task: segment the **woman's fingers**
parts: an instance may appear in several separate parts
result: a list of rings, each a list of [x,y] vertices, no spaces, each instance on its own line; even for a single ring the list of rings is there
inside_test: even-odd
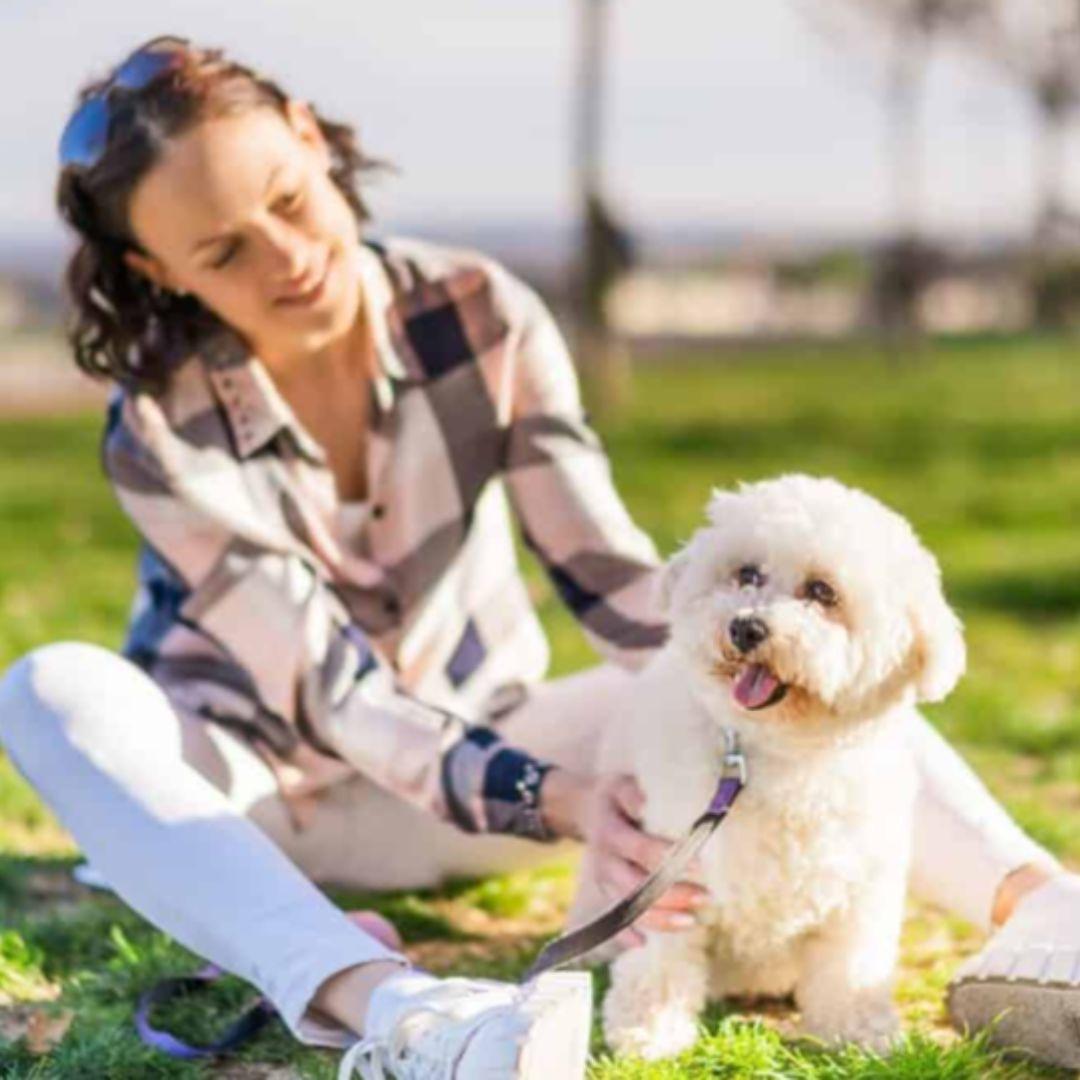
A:
[[[695,914],[706,901],[708,894],[706,890],[692,883],[681,882],[674,885],[657,900],[652,907],[637,920],[637,925],[650,929],[669,931],[688,929],[696,925]],[[638,867],[617,858],[611,858],[605,862],[601,872],[601,886],[608,898],[614,901],[627,896],[641,885],[646,876]]]
[[[647,876],[635,865],[617,856],[609,856],[602,864],[599,870],[601,884],[610,899],[615,900],[627,895],[640,886]]]
[[[602,889],[610,899],[617,900],[635,891],[669,854],[673,843],[647,833],[638,825],[644,815],[645,797],[636,780],[630,776],[615,776],[601,796],[593,841],[597,850],[597,876]],[[634,925],[651,930],[671,931],[682,930],[698,925],[695,914],[708,900],[708,891],[692,881],[682,881],[673,885]],[[631,927],[617,939],[627,944],[641,944],[641,931],[631,932]],[[693,875],[701,872],[700,862],[695,858],[687,870]]]
[[[634,822],[640,821],[644,812],[645,800],[643,792],[634,777],[627,775],[618,777],[613,783],[611,791],[614,802],[621,812],[630,820]]]
[[[626,928],[613,938],[614,942],[628,949],[631,948],[639,947],[645,943],[645,935],[639,930],[632,926]]]
[[[636,864],[651,873],[665,860],[671,851],[674,842],[644,832],[635,825],[622,819],[616,813],[608,823],[605,847],[627,861]],[[701,860],[693,859],[687,869],[689,874],[701,874]]]
[[[660,865],[670,849],[670,843],[645,833],[625,819],[615,815],[609,823],[608,830],[608,846],[617,855],[649,872],[653,871]]]
[[[647,875],[637,866],[624,860],[612,857],[604,861],[600,871],[601,882],[610,899],[618,899],[638,888],[646,879]],[[708,890],[694,883],[682,881],[674,884],[654,902],[653,908],[692,912],[701,908],[709,898]]]

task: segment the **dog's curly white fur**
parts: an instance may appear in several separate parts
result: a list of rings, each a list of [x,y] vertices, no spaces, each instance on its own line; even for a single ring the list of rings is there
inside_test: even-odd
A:
[[[702,880],[714,898],[690,932],[648,932],[646,943],[617,957],[603,1011],[606,1036],[614,1050],[654,1058],[677,1053],[692,1043],[705,1000],[728,995],[796,995],[806,1032],[832,1043],[850,1041],[882,1049],[899,1031],[891,994],[907,877],[915,778],[905,739],[917,702],[945,697],[963,672],[965,653],[960,624],[943,596],[938,565],[903,518],[870,496],[832,480],[791,475],[713,494],[706,524],[670,562],[663,585],[671,626],[671,640],[636,680],[620,722],[608,726],[599,764],[602,770],[634,773],[646,794],[645,829],[659,836],[680,837],[709,801],[722,765],[724,726],[737,732],[749,765],[749,784],[702,854]],[[587,853],[570,923],[579,924],[604,906]]]

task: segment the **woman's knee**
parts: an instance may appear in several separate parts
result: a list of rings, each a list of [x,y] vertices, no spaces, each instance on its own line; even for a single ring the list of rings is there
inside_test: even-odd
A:
[[[141,669],[115,651],[87,642],[63,641],[41,646],[26,654],[9,667],[0,681],[0,739],[17,760],[27,754],[38,754],[58,738],[82,748],[104,748],[112,737],[131,736],[127,720],[153,726],[153,715],[170,709],[162,691]]]

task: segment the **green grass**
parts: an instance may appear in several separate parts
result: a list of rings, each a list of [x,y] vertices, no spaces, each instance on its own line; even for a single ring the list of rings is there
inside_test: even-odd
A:
[[[667,553],[696,527],[710,488],[793,470],[832,475],[868,489],[908,516],[943,563],[947,588],[967,626],[970,672],[955,693],[931,715],[1028,830],[1068,860],[1080,863],[1080,357],[1067,342],[1028,340],[941,345],[907,366],[892,367],[862,348],[780,349],[706,362],[675,357],[640,369],[628,410],[602,427],[620,489],[637,520]],[[0,975],[0,1076],[199,1076],[208,1069],[169,1061],[140,1047],[129,1028],[136,991],[163,973],[188,969],[198,962],[114,900],[88,897],[67,881],[75,853],[70,841],[8,765],[0,764]],[[117,646],[131,593],[134,534],[111,500],[97,465],[98,416],[0,423],[0,503],[5,511],[0,543],[0,667],[39,643],[69,636]],[[950,1036],[942,1014],[941,992],[958,958],[978,946],[978,935],[954,919],[914,905],[906,931],[899,997],[911,1037],[887,1063],[861,1053],[829,1054],[788,1037],[787,1011],[717,1007],[705,1019],[700,1042],[679,1061],[652,1066],[609,1060],[597,1038],[596,1080],[680,1077],[884,1078],[1003,1078],[1055,1075]],[[346,906],[376,906],[399,924],[417,960],[435,969],[513,977],[557,925],[571,885],[568,867],[423,893],[336,897]],[[278,1029],[259,1037],[240,1057],[250,1068],[234,1076],[283,1075],[331,1077],[334,1055],[299,1049]],[[529,577],[554,646],[554,672],[568,672],[592,661],[591,652],[532,566]],[[207,1002],[174,1007],[169,1019],[191,1035],[209,1032],[247,993],[230,979]],[[75,1015],[65,1037],[50,1054],[34,1054],[21,1032],[34,1011]]]

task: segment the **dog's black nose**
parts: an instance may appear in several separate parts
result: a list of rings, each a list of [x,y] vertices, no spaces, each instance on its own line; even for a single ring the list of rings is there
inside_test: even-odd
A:
[[[770,631],[764,621],[756,617],[739,617],[732,620],[729,627],[730,638],[738,650],[743,653],[748,653],[767,639]]]

